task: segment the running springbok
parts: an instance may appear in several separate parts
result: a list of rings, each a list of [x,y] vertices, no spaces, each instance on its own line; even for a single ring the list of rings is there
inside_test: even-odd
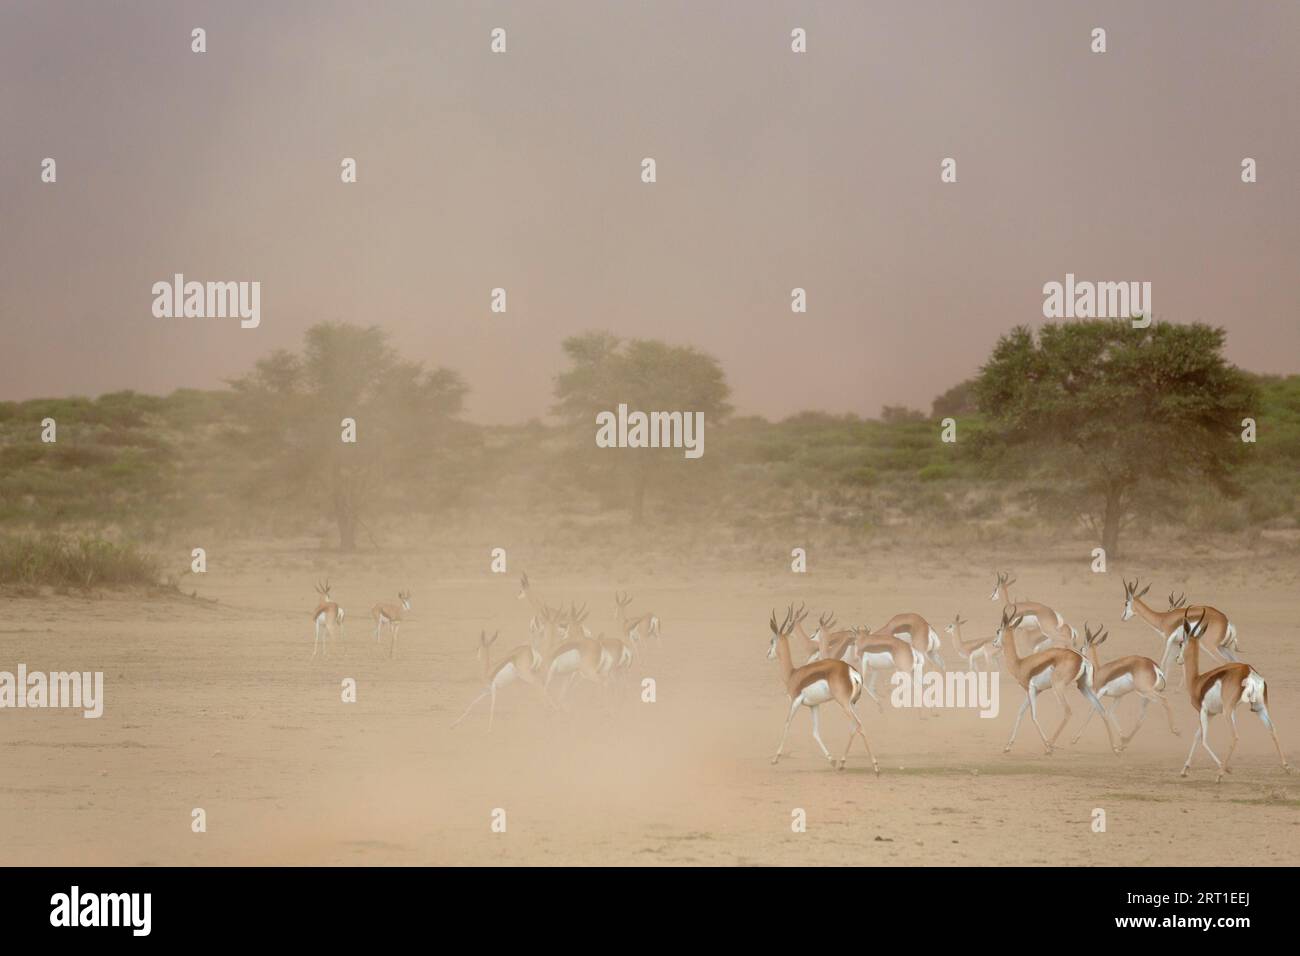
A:
[[[883,713],[883,704],[874,687],[880,673],[902,671],[912,674],[913,680],[919,683],[923,675],[924,658],[921,651],[911,643],[884,629],[874,632],[864,626],[853,626],[845,630],[832,631],[835,622],[833,614],[828,613],[821,616],[816,630],[809,636],[803,630],[801,622],[808,612],[801,607],[794,617],[794,626],[802,637],[814,646],[808,663],[818,660],[842,660],[861,667],[860,675],[870,675],[863,689]]]
[[[375,624],[375,642],[379,642],[382,628],[386,625],[390,628],[390,650],[389,657],[393,657],[398,630],[404,619],[404,612],[411,610],[411,593],[407,591],[398,591],[399,604],[379,603],[374,605],[370,611]]]
[[[1125,601],[1121,620],[1128,621],[1137,615],[1160,635],[1165,645],[1160,664],[1161,668],[1167,670],[1174,651],[1174,644],[1182,641],[1184,619],[1188,613],[1203,619],[1206,632],[1212,640],[1205,648],[1213,658],[1222,662],[1236,661],[1237,641],[1237,630],[1224,613],[1210,606],[1196,605],[1181,607],[1172,606],[1168,611],[1158,612],[1141,600],[1150,589],[1150,584],[1138,591],[1139,580],[1135,578],[1132,582],[1124,581]],[[1171,604],[1176,603],[1171,593]]]
[[[342,626],[344,619],[344,611],[331,597],[331,585],[326,581],[316,585],[315,590],[320,596],[320,601],[312,613],[315,629],[312,659],[316,657],[318,650],[323,658],[327,653],[327,639],[332,635],[336,635],[338,639],[342,639]]]
[[[1228,765],[1239,741],[1235,713],[1237,705],[1244,700],[1269,730],[1284,771],[1290,772],[1276,729],[1268,712],[1267,686],[1262,676],[1249,665],[1241,662],[1230,662],[1203,673],[1199,672],[1199,643],[1206,631],[1206,613],[1203,609],[1194,620],[1185,609],[1182,624],[1175,635],[1179,649],[1177,663],[1184,667],[1191,704],[1198,714],[1199,724],[1180,776],[1187,777],[1198,741],[1219,767],[1216,782],[1231,771]],[[1209,719],[1221,713],[1227,713],[1232,733],[1232,742],[1224,759],[1220,761],[1208,744]]]
[[[960,658],[973,670],[975,666],[975,656],[983,655],[986,670],[993,670],[992,635],[966,640],[961,636],[961,627],[969,621],[960,619],[960,614],[956,614],[953,623],[945,625],[945,632],[949,635]]]
[[[1106,639],[1109,633],[1099,628],[1093,633],[1085,621],[1084,654],[1092,665],[1092,688],[1098,699],[1112,698],[1111,708],[1103,715],[1113,723],[1120,736],[1119,750],[1123,750],[1137,733],[1145,719],[1149,702],[1156,700],[1165,708],[1171,731],[1176,737],[1180,733],[1175,725],[1170,701],[1162,692],[1167,687],[1166,674],[1152,659],[1142,656],[1130,656],[1119,658],[1103,665],[1099,662],[1097,649]],[[1131,732],[1125,736],[1114,714],[1121,698],[1135,692],[1141,699],[1139,716]],[[1070,743],[1078,743],[1094,713],[1090,708],[1082,726]]]
[[[532,589],[530,581],[526,573],[521,573],[520,590],[516,599],[526,599],[535,612],[530,624],[530,628],[535,627],[541,629],[549,618],[562,614],[562,608],[551,608],[548,604],[538,597]]]
[[[602,676],[616,675],[621,676],[629,673],[635,658],[635,648],[627,641],[617,637],[607,638],[602,634],[593,639],[601,645],[602,653],[600,672]],[[581,611],[572,603],[567,617],[560,625],[562,637],[579,636],[593,640],[592,631],[584,624],[589,614],[585,604]],[[579,631],[579,635],[572,634],[575,629]]]
[[[502,688],[518,680],[542,689],[540,675],[542,656],[532,642],[514,648],[493,667],[490,660],[490,646],[497,639],[498,631],[489,639],[485,631],[481,631],[477,653],[483,663],[483,677],[487,687],[472,700],[465,712],[451,725],[453,729],[463,722],[481,699],[491,696],[488,731],[492,731],[497,693]]]
[[[1050,646],[1053,640],[1066,644],[1077,644],[1077,631],[1067,623],[1060,613],[1041,603],[1024,601],[1012,601],[1009,595],[1009,586],[1018,580],[1011,577],[1009,572],[997,572],[997,582],[990,597],[993,602],[1001,601],[1004,607],[1011,607],[1013,616],[1019,614],[1023,617],[1025,630],[1035,642],[1034,651],[1041,651]]]
[[[1055,647],[1020,658],[1015,642],[1015,630],[1023,621],[1018,612],[1013,618],[1010,608],[1005,608],[993,642],[994,649],[1002,649],[1007,672],[1026,690],[1026,698],[1019,711],[1003,753],[1010,752],[1026,709],[1030,710],[1033,722],[1039,733],[1048,754],[1053,753],[1055,742],[1067,724],[1072,714],[1065,692],[1067,685],[1075,685],[1092,707],[1101,713],[1101,705],[1092,690],[1090,674],[1093,665],[1072,649]],[[1050,687],[1063,707],[1062,721],[1049,740],[1037,719],[1037,695]],[[1113,752],[1118,753],[1109,723],[1102,715]]]
[[[542,679],[548,702],[557,704],[550,694],[550,683],[557,677],[567,678],[561,689],[560,697],[562,701],[574,679],[579,676],[595,684],[603,684],[611,670],[614,662],[610,652],[605,649],[603,633],[593,639],[589,630],[581,625],[587,614],[584,607],[583,612],[574,611],[572,617],[559,625],[564,638],[544,659],[541,670]]]
[[[871,760],[874,772],[879,775],[879,766],[854,707],[861,694],[862,678],[856,670],[843,660],[821,660],[797,668],[793,666],[789,645],[789,637],[794,628],[794,610],[792,604],[779,628],[773,611],[770,620],[771,637],[767,658],[779,662],[790,706],[780,742],[771,763],[776,764],[780,759],[792,720],[800,707],[808,707],[811,712],[814,738],[833,769],[843,769],[855,737],[861,737]],[[850,720],[851,732],[843,755],[837,763],[821,739],[819,729],[819,706],[833,700],[839,705]]]
[[[920,614],[905,612],[896,615],[879,628],[875,633],[889,633],[906,640],[925,655],[940,670],[945,669],[939,635],[931,625]]]
[[[879,710],[883,711],[883,704],[875,692],[875,682],[882,671],[892,675],[895,671],[911,673],[914,686],[921,686],[923,676],[924,658],[921,651],[909,642],[885,631],[871,632],[865,627],[852,629],[853,638],[850,647],[855,662],[859,662],[864,675],[870,670],[870,675],[865,688],[867,692],[876,703]]]

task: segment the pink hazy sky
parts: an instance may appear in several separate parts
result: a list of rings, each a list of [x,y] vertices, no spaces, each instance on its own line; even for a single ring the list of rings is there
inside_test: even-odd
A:
[[[297,348],[308,325],[328,319],[383,325],[407,356],[460,370],[470,385],[469,418],[497,423],[545,415],[564,337],[591,328],[697,346],[723,361],[738,411],[777,417],[809,408],[876,414],[883,403],[928,407],[932,397],[975,371],[1001,333],[1017,323],[1042,324],[1042,284],[1073,272],[1081,279],[1151,281],[1157,319],[1225,325],[1230,360],[1257,372],[1300,370],[1300,188],[1300,3],[801,2],[123,3],[6,2],[0,14],[0,399],[217,386],[275,347]],[[242,331],[237,320],[153,318],[151,285],[180,272],[195,280],[260,280],[261,327]],[[809,313],[790,313],[790,288],[808,289]],[[340,183],[341,158],[357,158],[360,183]],[[489,312],[490,289],[508,289],[508,314]],[[507,29],[508,54],[489,53],[491,28]],[[940,184],[940,160],[955,157],[959,182]],[[1090,53],[1090,30],[1107,29],[1109,52]],[[190,30],[206,28],[208,53],[190,53]],[[1259,183],[1241,183],[1240,161],[1257,159]],[[644,156],[658,161],[658,183],[639,182]],[[808,53],[790,52],[793,27],[808,30]],[[57,159],[58,183],[39,181],[45,156]]]

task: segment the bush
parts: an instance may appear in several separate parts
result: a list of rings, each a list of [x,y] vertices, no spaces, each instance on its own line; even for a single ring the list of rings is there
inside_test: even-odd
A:
[[[156,559],[130,544],[121,544],[97,538],[84,537],[73,539],[57,535],[0,536],[0,584],[88,588],[96,586],[158,585],[161,570]]]

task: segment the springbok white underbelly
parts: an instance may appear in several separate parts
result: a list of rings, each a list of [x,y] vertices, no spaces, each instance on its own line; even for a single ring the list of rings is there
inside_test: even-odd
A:
[[[868,652],[862,655],[863,669],[882,670],[890,670],[894,669],[894,662],[892,654],[883,652],[878,653],[874,652]]]
[[[1133,679],[1131,674],[1125,674],[1111,680],[1098,691],[1098,696],[1102,696],[1121,697],[1133,691],[1134,687]]]
[[[800,697],[803,704],[809,706],[816,706],[828,701],[833,697],[827,680],[818,680],[805,687],[800,693]]]

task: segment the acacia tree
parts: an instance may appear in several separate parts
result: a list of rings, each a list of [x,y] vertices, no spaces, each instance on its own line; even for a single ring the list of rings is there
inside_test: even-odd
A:
[[[554,412],[572,428],[577,447],[589,450],[592,467],[605,467],[629,485],[628,501],[634,523],[643,521],[647,488],[672,460],[682,460],[682,450],[639,448],[616,454],[595,448],[596,415],[625,404],[632,410],[704,412],[707,427],[722,422],[732,409],[726,401],[730,391],[718,360],[689,346],[675,346],[653,340],[633,339],[625,342],[607,332],[591,332],[566,339],[561,346],[571,365],[556,378]]]
[[[1179,484],[1204,481],[1232,494],[1231,472],[1242,451],[1241,420],[1255,404],[1250,378],[1223,358],[1224,329],[1201,325],[1154,324],[1139,330],[1123,319],[1044,324],[1037,335],[1022,325],[1000,339],[975,382],[979,408],[990,420],[986,451],[1010,456],[1010,462],[1045,483],[1034,492],[1040,506],[1074,515],[1098,535],[1108,555],[1116,555],[1121,530],[1135,517],[1170,507]]]
[[[336,523],[341,549],[354,550],[364,515],[390,508],[400,494],[401,478],[431,470],[444,436],[454,425],[467,389],[457,373],[441,368],[426,370],[421,363],[401,359],[388,344],[387,333],[378,327],[331,322],[316,324],[306,331],[302,355],[279,349],[257,362],[253,371],[229,383],[236,392],[240,450],[255,461],[258,490],[286,500],[304,498]],[[347,417],[356,421],[356,443],[342,442],[342,421]]]

